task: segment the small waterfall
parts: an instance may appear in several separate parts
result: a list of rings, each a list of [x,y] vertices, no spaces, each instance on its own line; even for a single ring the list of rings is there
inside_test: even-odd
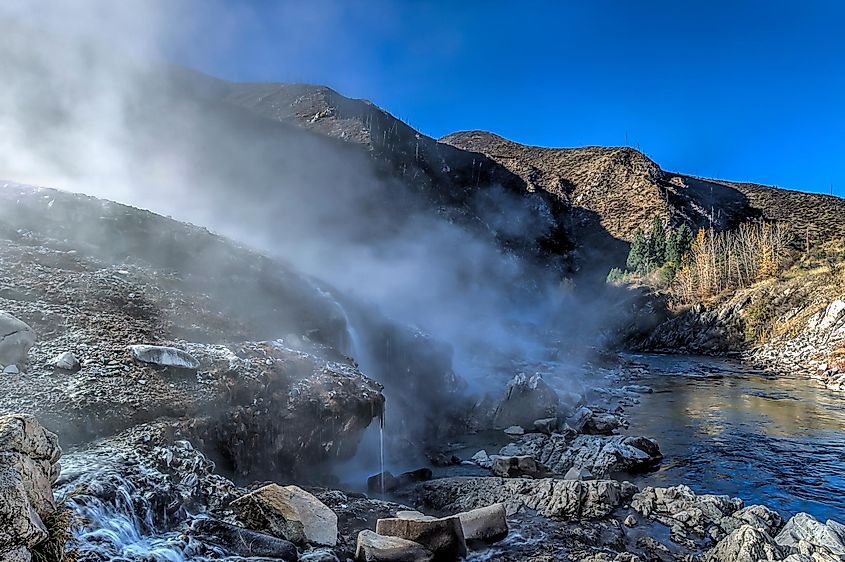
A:
[[[385,457],[384,436],[385,414],[383,408],[380,418],[380,426],[379,430],[380,436],[380,492],[382,499],[385,495]]]
[[[342,352],[355,360],[362,370],[366,370],[369,366],[366,356],[366,347],[361,340],[360,335],[345,308],[332,294],[319,286],[313,281],[309,279],[309,283],[314,290],[334,305],[342,318],[344,322],[346,330],[346,339]]]

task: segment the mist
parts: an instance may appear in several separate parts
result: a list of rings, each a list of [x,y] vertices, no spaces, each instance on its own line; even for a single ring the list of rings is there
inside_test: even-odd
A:
[[[216,7],[200,16],[198,4],[153,2],[115,3],[88,1],[64,5],[60,2],[4,4],[0,10],[0,70],[6,79],[0,93],[0,178],[74,191],[114,200],[201,225],[290,264],[334,298],[349,327],[343,351],[353,356],[364,372],[387,385],[388,412],[398,412],[418,401],[417,407],[431,408],[448,395],[502,391],[508,378],[539,363],[556,361],[558,392],[582,393],[576,368],[601,337],[600,328],[614,312],[591,301],[602,289],[564,289],[565,260],[540,250],[549,239],[559,235],[554,208],[546,197],[496,182],[478,182],[460,192],[444,194],[424,178],[401,175],[369,154],[365,146],[338,140],[263,115],[228,101],[233,94],[252,95],[250,90],[170,64],[171,55],[185,42],[193,18],[214,19]],[[221,49],[238,34],[236,16],[220,34]]]

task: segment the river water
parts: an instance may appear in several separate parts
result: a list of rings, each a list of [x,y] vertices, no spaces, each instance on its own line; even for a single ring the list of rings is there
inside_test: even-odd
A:
[[[720,358],[658,355],[627,355],[628,359],[646,366],[635,382],[654,388],[654,393],[640,396],[641,404],[625,409],[630,422],[629,433],[657,438],[665,458],[656,471],[633,478],[637,484],[663,486],[685,483],[695,491],[737,496],[749,503],[763,503],[787,516],[804,510],[821,520],[832,519],[845,522],[845,395],[827,390],[807,378],[777,375],[748,368],[735,361]]]

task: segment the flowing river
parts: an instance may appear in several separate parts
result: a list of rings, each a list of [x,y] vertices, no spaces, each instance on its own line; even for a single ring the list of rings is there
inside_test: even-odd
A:
[[[735,361],[720,358],[658,355],[627,355],[628,359],[646,366],[648,370],[635,382],[654,388],[654,393],[640,396],[641,403],[626,410],[630,423],[629,433],[657,438],[665,458],[657,470],[633,479],[639,485],[667,486],[685,483],[695,491],[737,496],[749,503],[763,503],[787,516],[805,510],[819,519],[845,520],[845,395],[824,389],[813,381],[802,377],[780,376],[746,367]]]

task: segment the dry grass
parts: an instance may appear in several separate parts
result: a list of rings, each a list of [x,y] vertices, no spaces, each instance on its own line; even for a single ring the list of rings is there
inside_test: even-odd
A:
[[[34,547],[32,551],[32,561],[37,562],[77,562],[78,555],[74,533],[81,525],[81,521],[78,515],[69,506],[61,506],[44,522],[48,531],[48,538]]]

